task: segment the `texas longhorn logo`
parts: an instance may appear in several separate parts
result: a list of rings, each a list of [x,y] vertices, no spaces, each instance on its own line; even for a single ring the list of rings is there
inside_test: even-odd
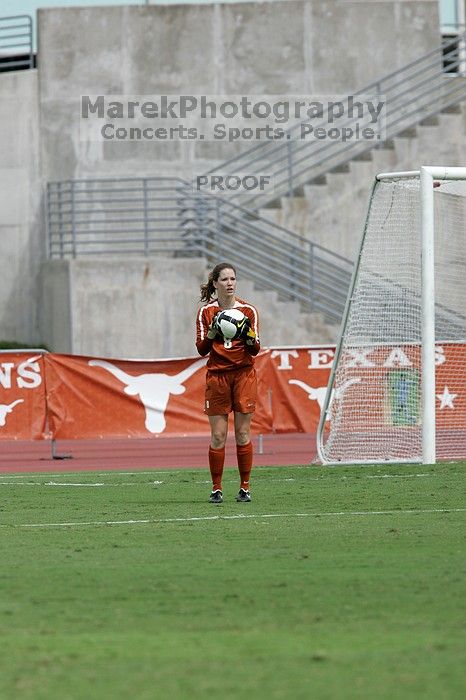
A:
[[[145,426],[148,431],[154,434],[163,432],[166,426],[165,412],[171,395],[179,395],[185,392],[186,388],[184,384],[195,372],[206,364],[207,357],[196,361],[176,375],[170,375],[163,373],[144,374],[137,376],[131,375],[109,362],[102,360],[89,360],[89,366],[101,367],[109,372],[125,385],[124,392],[130,396],[138,396],[145,409]]]
[[[9,404],[0,404],[0,427],[4,427],[6,424],[6,418],[8,414],[12,413],[15,406],[25,401],[22,399],[18,399]]]
[[[314,388],[300,380],[292,379],[287,382],[291,385],[296,385],[305,391],[308,395],[308,399],[317,401],[319,406],[320,411],[322,411],[327,391],[327,386]],[[350,379],[343,383],[336,391],[332,390],[331,398],[329,404],[329,408],[334,396],[339,399],[340,399],[345,391],[352,385],[360,382],[362,378],[358,377],[356,378]],[[326,420],[330,420],[330,416],[327,412]]]

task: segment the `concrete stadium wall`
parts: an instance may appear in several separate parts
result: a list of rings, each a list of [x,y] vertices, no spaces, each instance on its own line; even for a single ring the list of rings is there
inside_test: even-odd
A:
[[[43,264],[41,272],[41,330],[55,352],[137,359],[147,358],[196,356],[195,341],[195,321],[199,305],[199,287],[207,279],[207,267],[204,259],[144,258],[108,258],[94,257],[74,260],[52,260]],[[238,274],[238,295],[256,305],[259,311],[261,327],[261,341],[263,346],[320,344],[336,341],[337,328],[330,327],[317,315],[300,314],[298,303],[279,301],[274,292],[260,291]]]
[[[305,185],[303,189],[303,195],[290,198],[282,197],[277,208],[262,209],[259,213],[276,223],[286,227],[352,260],[357,253],[364,226],[371,189],[376,175],[383,172],[403,171],[417,169],[422,165],[434,165],[463,166],[466,161],[466,105],[460,105],[455,110],[444,113],[413,130],[412,135],[395,137],[390,143],[390,147],[373,150],[368,161],[350,161],[348,172],[326,174],[326,184]]]
[[[45,311],[42,321],[49,330],[55,352],[130,358],[188,356],[195,354],[194,333],[199,287],[205,276],[205,263],[201,260],[178,260],[171,258],[94,258],[62,261],[48,261],[42,268],[42,306]],[[62,300],[58,307],[54,304],[57,298]]]
[[[186,318],[179,315],[169,321],[180,325],[160,338],[159,321],[149,333],[139,314],[144,307],[143,319],[147,319],[153,306],[155,318],[163,318],[162,303],[164,289],[171,300],[178,294],[178,262],[153,259],[143,262],[82,259],[65,263],[46,262],[40,270],[46,256],[44,229],[43,194],[48,181],[72,178],[143,175],[183,175],[186,179],[195,171],[203,171],[234,154],[229,144],[176,143],[155,145],[95,143],[80,140],[79,123],[80,95],[85,94],[288,94],[347,93],[400,66],[438,43],[438,0],[348,0],[293,0],[276,2],[167,6],[159,5],[44,9],[38,12],[38,71],[34,70],[0,75],[0,203],[1,256],[0,261],[0,337],[34,343],[45,342],[54,350],[126,356],[144,334],[150,356],[192,354],[180,339],[192,314],[198,279],[197,266],[186,288]],[[289,315],[268,344],[295,342],[289,335]],[[298,311],[289,307],[287,311],[301,330]],[[146,264],[149,270],[148,281],[141,283]],[[137,315],[139,325],[132,322],[132,313]]]
[[[45,257],[45,241],[41,203],[42,189],[39,162],[39,142],[38,75],[36,69],[2,74],[0,78],[0,304],[0,340],[10,340],[31,344],[43,341],[38,334],[37,309],[37,283],[40,264]]]
[[[278,94],[325,95],[331,93],[346,94],[371,82],[431,49],[439,40],[438,0],[360,0],[340,2],[336,0],[289,0],[284,1],[229,4],[124,6],[44,9],[38,12],[39,55],[43,172],[46,180],[123,175],[174,175],[190,178],[193,172],[203,172],[235,154],[234,144],[213,142],[104,142],[80,141],[79,114],[81,95]],[[244,151],[251,143],[240,146]]]

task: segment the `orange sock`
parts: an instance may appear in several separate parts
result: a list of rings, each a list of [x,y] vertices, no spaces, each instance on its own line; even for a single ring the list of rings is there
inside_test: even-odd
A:
[[[222,477],[224,465],[225,453],[225,448],[215,449],[210,446],[209,449],[209,465],[213,486],[212,490],[222,490]]]
[[[241,482],[239,487],[245,490],[249,490],[249,482],[253,459],[253,447],[251,441],[244,445],[237,445],[237,454],[238,466]]]

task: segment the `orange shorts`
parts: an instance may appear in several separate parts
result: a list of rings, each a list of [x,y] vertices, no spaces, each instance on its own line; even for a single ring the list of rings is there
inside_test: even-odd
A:
[[[228,414],[232,411],[244,413],[253,413],[255,409],[257,390],[256,370],[252,365],[244,368],[222,372],[215,372],[207,371],[206,380],[205,403],[205,413],[210,416]]]

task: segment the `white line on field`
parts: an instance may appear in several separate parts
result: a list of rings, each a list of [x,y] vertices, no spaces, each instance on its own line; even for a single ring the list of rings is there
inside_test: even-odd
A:
[[[13,482],[0,481],[0,486],[7,485],[12,486],[31,487],[51,487],[106,487],[139,486],[145,486],[146,484],[132,482],[110,483],[88,483],[66,482],[47,482],[41,483],[35,482],[31,483]],[[162,481],[154,481],[148,485],[159,485],[163,483]]]
[[[165,474],[166,476],[170,476],[190,470],[182,469],[152,469],[149,471],[138,470],[134,472],[120,472],[116,470],[110,470],[106,472],[101,472],[89,471],[87,473],[97,477],[112,476],[138,476],[141,474]],[[9,479],[46,479],[52,477],[61,478],[65,477],[82,476],[87,472],[80,471],[75,472],[51,472],[39,474],[4,474]]]
[[[194,467],[186,469],[172,468],[145,470],[126,471],[112,470],[105,471],[89,470],[84,471],[82,470],[65,472],[65,473],[51,471],[37,474],[32,473],[18,474],[4,474],[4,478],[13,479],[27,479],[27,480],[53,477],[60,478],[65,478],[82,477],[85,472],[91,474],[96,478],[127,475],[132,476],[162,474],[166,477],[176,477],[186,472],[193,471],[199,472],[203,470],[208,470],[207,463],[205,467]],[[295,470],[309,470],[313,468],[309,465],[294,465],[286,467]],[[253,470],[258,471],[269,469],[278,469],[281,467],[273,466],[256,466]],[[227,471],[236,467],[226,467]]]
[[[186,517],[154,519],[111,521],[65,522],[55,523],[40,523],[11,525],[1,524],[0,527],[29,528],[62,527],[87,526],[120,525],[153,524],[230,520],[257,519],[321,517],[360,516],[395,515],[408,514],[423,514],[456,513],[466,512],[466,508],[447,508],[445,509],[417,509],[372,511],[351,511],[329,512],[253,514],[221,515]]]
[[[367,475],[366,474],[366,478],[371,478],[375,479],[380,478],[403,478],[424,477],[431,476],[431,474],[425,473],[418,473],[416,474],[402,474],[404,475],[397,474]],[[346,478],[348,477],[344,477],[342,478]]]
[[[74,482],[55,482],[49,481],[42,484],[34,483],[26,483],[19,481],[9,481],[12,479],[22,479],[28,482],[32,479],[45,479],[48,477],[43,475],[8,475],[7,480],[0,480],[0,485],[9,485],[32,486],[38,485],[45,486],[81,486],[85,487],[90,486],[131,486],[158,485],[164,483],[163,481],[157,481],[143,482],[139,481],[129,482],[102,482],[96,483]],[[362,478],[373,479],[402,478],[429,477],[428,476],[436,475],[432,473],[417,473],[413,474],[399,474],[363,475]],[[152,471],[148,472],[139,472],[117,473],[130,475],[141,474],[147,475],[162,474],[165,476],[174,476],[176,472],[172,473],[164,471]],[[293,482],[297,480],[293,477],[286,477],[276,478],[272,477],[269,481],[284,482]],[[324,475],[317,477],[306,477],[306,481],[322,481],[326,479],[328,475]],[[338,478],[344,480],[357,478],[360,479],[362,475],[344,475]],[[199,484],[211,484],[210,478],[205,480],[195,480],[190,483]],[[224,483],[236,483],[237,479],[224,479]],[[97,476],[109,477],[112,474],[104,473]],[[180,486],[177,482],[171,484],[171,486]],[[67,474],[68,479],[73,477],[73,474]]]
[[[111,484],[95,483],[75,483],[71,482],[67,483],[55,482],[48,482],[40,483],[36,482],[30,483],[12,482],[0,481],[0,485],[11,485],[16,486],[27,487],[34,486],[32,487],[55,486],[66,486],[89,487],[100,487],[109,485]]]
[[[28,482],[0,480],[0,486],[8,485],[13,486],[29,487],[34,486],[67,486],[90,487],[107,487],[130,486],[146,486],[159,485],[165,483],[164,481],[155,480],[153,481],[121,482],[114,483],[110,482],[92,482],[88,483],[82,482],[57,482],[53,481],[39,482]],[[212,483],[210,479],[204,480],[196,480],[189,483],[193,484],[202,484],[204,485]],[[278,479],[271,479],[272,481],[281,482],[294,482],[295,478],[282,478]],[[223,484],[236,484],[239,479],[223,479]],[[179,487],[179,483],[173,482],[166,485]],[[316,480],[311,478],[310,480]]]

